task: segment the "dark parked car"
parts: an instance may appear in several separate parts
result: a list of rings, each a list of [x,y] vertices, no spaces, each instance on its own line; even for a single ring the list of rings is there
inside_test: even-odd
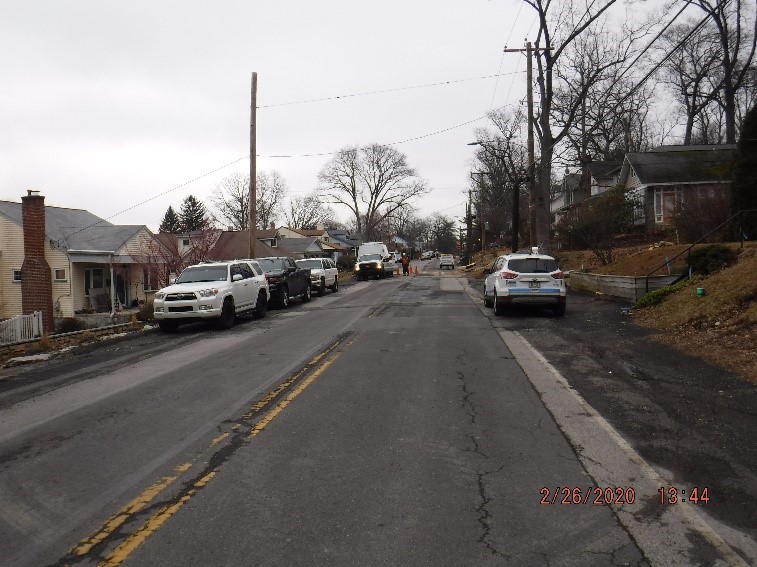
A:
[[[311,272],[309,268],[298,267],[293,258],[289,257],[265,257],[255,259],[263,270],[268,282],[271,300],[277,303],[280,307],[285,308],[289,305],[290,297],[301,297],[303,302],[311,301]]]

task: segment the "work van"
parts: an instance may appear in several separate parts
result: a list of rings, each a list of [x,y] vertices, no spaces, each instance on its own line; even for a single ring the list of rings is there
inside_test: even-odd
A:
[[[382,242],[367,242],[358,247],[358,254],[355,272],[359,279],[364,279],[365,273],[369,262],[373,264],[373,269],[375,269],[375,263],[381,263],[375,275],[379,277],[390,277],[394,274],[395,266],[394,257],[390,254],[386,245]],[[360,274],[361,266],[364,273]]]

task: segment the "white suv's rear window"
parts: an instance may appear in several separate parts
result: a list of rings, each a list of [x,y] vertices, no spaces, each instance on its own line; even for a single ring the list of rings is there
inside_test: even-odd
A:
[[[551,259],[535,258],[523,258],[519,259],[511,259],[508,263],[507,269],[513,272],[522,273],[549,273],[557,271],[559,269],[555,260]]]

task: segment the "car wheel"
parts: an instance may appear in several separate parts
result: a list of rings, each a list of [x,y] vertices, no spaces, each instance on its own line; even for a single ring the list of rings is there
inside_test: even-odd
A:
[[[494,314],[498,316],[501,316],[505,314],[505,307],[503,303],[498,301],[497,300],[496,290],[495,289],[493,300]]]
[[[289,305],[289,296],[288,287],[284,286],[282,289],[281,293],[281,297],[279,302],[282,309],[286,309]]]
[[[266,318],[267,310],[267,298],[264,290],[258,294],[258,296],[254,313],[254,317],[258,319]]]
[[[565,314],[566,310],[566,304],[564,303],[560,303],[552,309],[555,316],[562,316]]]
[[[233,300],[227,298],[224,302],[222,308],[221,315],[218,321],[218,327],[222,329],[227,329],[231,328],[234,324],[235,320],[235,310]]]
[[[321,296],[325,295],[326,289],[325,278],[321,278],[320,282],[320,286],[318,292],[319,296]]]
[[[162,320],[158,321],[158,325],[161,331],[168,333],[175,332],[179,325],[178,321],[172,320]]]
[[[302,301],[304,302],[308,302],[310,301],[312,296],[312,292],[310,282],[308,282],[305,292],[304,292]]]
[[[338,281],[338,277],[335,276],[334,284],[331,287],[332,292],[337,292],[339,287]]]
[[[486,290],[484,290],[484,306],[488,308],[491,308],[493,305],[493,303],[491,299],[489,299],[486,293]]]

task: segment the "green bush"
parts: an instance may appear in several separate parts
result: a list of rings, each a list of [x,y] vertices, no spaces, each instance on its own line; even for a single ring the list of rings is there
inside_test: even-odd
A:
[[[147,302],[146,300],[140,307],[137,317],[138,321],[147,322],[152,321],[154,318],[153,302],[151,301]]]
[[[716,271],[735,262],[737,257],[735,250],[720,244],[715,244],[700,248],[691,250],[689,264],[694,274],[707,275]]]
[[[671,285],[665,286],[652,291],[646,294],[637,300],[633,307],[635,309],[650,307],[660,304],[665,297],[685,287],[690,282],[698,281],[702,277],[695,277],[690,280],[683,280]]]

